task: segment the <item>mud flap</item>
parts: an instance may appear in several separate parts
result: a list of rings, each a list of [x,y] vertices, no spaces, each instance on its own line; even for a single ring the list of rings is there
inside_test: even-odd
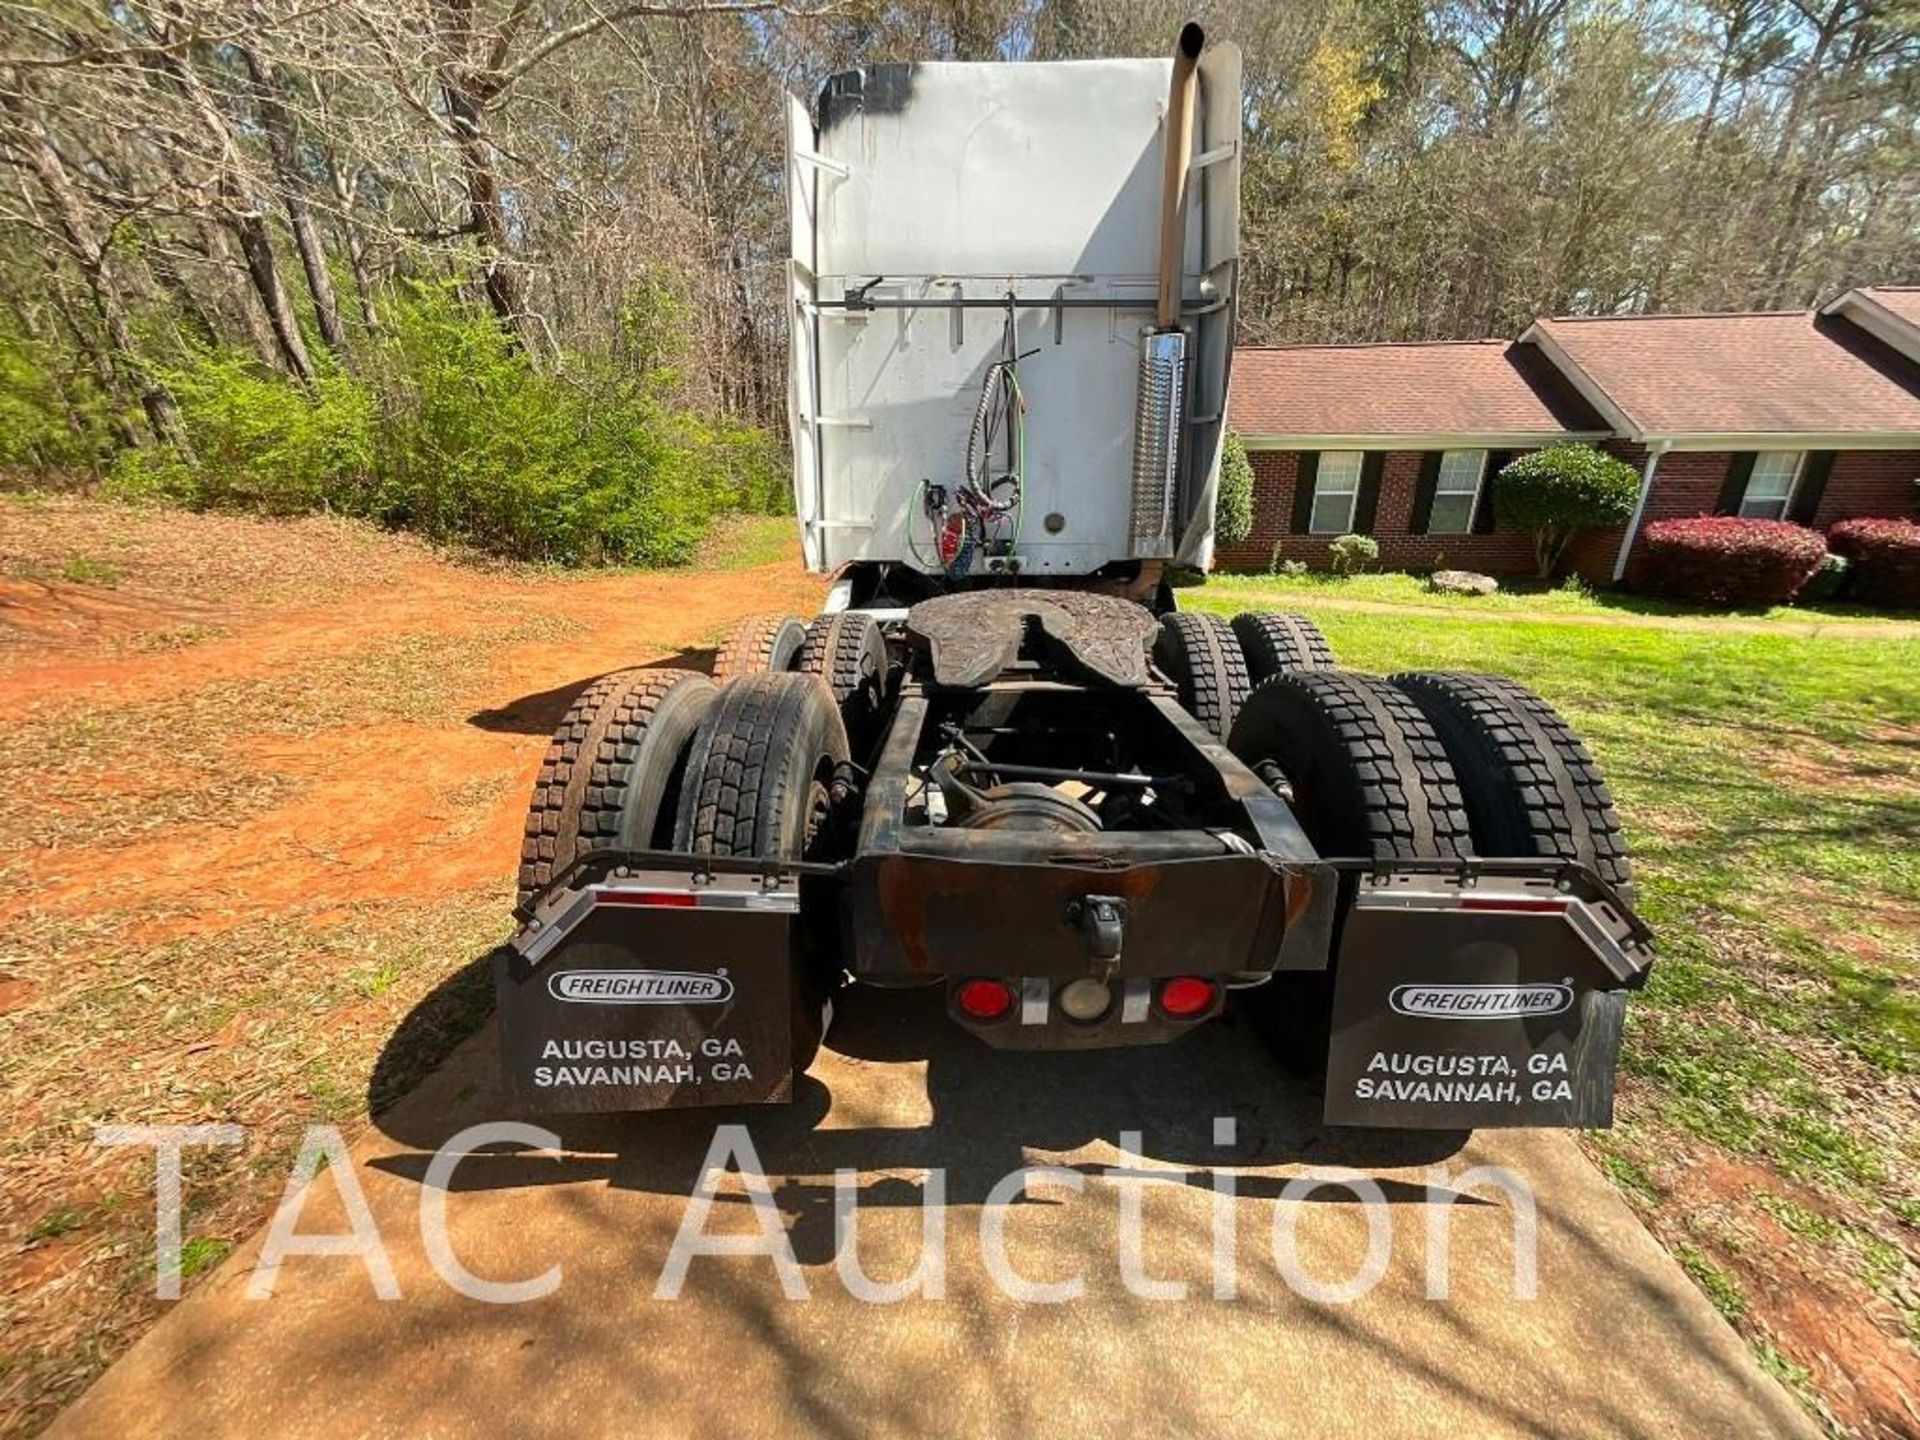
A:
[[[745,876],[710,876],[694,885],[685,874],[657,873],[622,878],[550,895],[495,965],[503,1060],[512,1089],[531,1110],[551,1112],[628,1111],[788,1101],[792,1093],[791,944],[800,906],[795,883],[768,884]]]
[[[1621,911],[1603,899],[1558,893],[1552,885],[1505,882],[1462,889],[1434,886],[1429,876],[1424,887],[1363,887],[1345,921],[1336,970],[1324,1116],[1330,1124],[1414,1128],[1605,1127],[1611,1124],[1615,1075],[1627,990],[1638,985],[1652,957]]]

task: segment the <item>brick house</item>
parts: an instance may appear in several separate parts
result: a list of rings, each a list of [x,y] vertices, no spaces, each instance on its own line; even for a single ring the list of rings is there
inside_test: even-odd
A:
[[[1518,453],[1572,440],[1597,444],[1631,463],[1643,477],[1634,516],[1625,526],[1583,537],[1569,558],[1572,566],[1593,581],[1633,580],[1643,559],[1642,528],[1653,519],[1714,513],[1790,519],[1819,527],[1857,515],[1911,515],[1920,490],[1920,289],[1852,290],[1821,312],[1551,319],[1534,323],[1516,341],[1248,348],[1236,352],[1228,416],[1247,444],[1255,475],[1255,527],[1246,541],[1220,550],[1224,568],[1263,568],[1276,558],[1325,564],[1329,538],[1351,530],[1375,536],[1387,568],[1420,570],[1448,566],[1516,574],[1533,568],[1529,538],[1500,525],[1489,478]]]

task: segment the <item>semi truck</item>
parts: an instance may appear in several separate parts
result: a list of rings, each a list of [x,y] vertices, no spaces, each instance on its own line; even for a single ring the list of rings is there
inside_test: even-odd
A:
[[[1067,62],[878,64],[834,75],[810,102],[788,96],[790,424],[799,545],[807,568],[830,579],[822,614],[750,616],[721,642],[711,672],[645,666],[599,677],[580,694],[555,733],[531,798],[519,877],[519,931],[496,965],[503,1063],[520,1098],[535,1111],[616,1111],[785,1102],[817,1053],[843,986],[940,988],[947,1022],[998,1049],[1064,1050],[1168,1044],[1234,1013],[1322,1086],[1327,1124],[1383,1127],[1606,1126],[1625,1004],[1652,962],[1617,814],[1589,752],[1552,706],[1509,678],[1423,669],[1384,677],[1341,667],[1314,621],[1292,613],[1183,610],[1178,582],[1210,568],[1239,279],[1240,55],[1187,25],[1170,57]]]

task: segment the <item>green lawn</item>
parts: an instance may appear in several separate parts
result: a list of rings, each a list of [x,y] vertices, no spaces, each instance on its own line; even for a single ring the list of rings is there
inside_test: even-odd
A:
[[[1595,590],[1576,580],[1549,587],[1526,580],[1502,579],[1500,592],[1485,598],[1431,592],[1422,577],[1399,573],[1371,573],[1341,578],[1320,571],[1298,576],[1264,575],[1220,575],[1207,580],[1207,594],[1260,598],[1247,602],[1270,608],[1322,608],[1381,603],[1439,609],[1504,618],[1531,615],[1588,619],[1631,619],[1637,617],[1701,618],[1709,623],[1723,617],[1717,612],[1652,596]],[[1850,625],[1882,623],[1899,628],[1920,621],[1920,614],[1888,612],[1848,603],[1777,607],[1738,612],[1738,621],[1779,620],[1811,625],[1843,621]]]
[[[1610,625],[1555,617],[1593,611],[1601,602],[1569,591],[1504,602],[1505,624],[1420,612],[1340,609],[1343,599],[1437,601],[1404,577],[1368,577],[1350,586],[1235,578],[1180,592],[1187,610],[1292,609],[1315,615],[1344,665],[1381,672],[1412,668],[1483,670],[1522,679],[1557,704],[1587,739],[1612,783],[1643,880],[1641,910],[1660,936],[1652,982],[1630,1008],[1620,1125],[1594,1142],[1596,1157],[1780,1374],[1798,1378],[1792,1346],[1751,1301],[1776,1267],[1800,1265],[1886,1312],[1893,1342],[1920,1340],[1920,998],[1920,642],[1910,626],[1827,635],[1672,624],[1615,610]],[[1706,1181],[1737,1176],[1702,1201]]]

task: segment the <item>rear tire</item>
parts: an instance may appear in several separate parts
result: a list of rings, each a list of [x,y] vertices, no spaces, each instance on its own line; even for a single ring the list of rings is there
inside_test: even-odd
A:
[[[742,677],[725,686],[694,737],[681,790],[675,836],[676,848],[697,854],[795,860],[818,857],[832,838],[831,803],[835,768],[849,759],[848,737],[830,691],[817,676],[761,673]],[[830,946],[812,933],[803,916],[795,931],[792,978],[792,1060],[796,1074],[811,1065],[824,1033],[827,1007],[839,977]]]
[[[1477,854],[1492,857],[1540,857],[1572,860],[1593,870],[1630,906],[1635,892],[1631,864],[1611,794],[1590,753],[1566,721],[1543,699],[1515,681],[1497,676],[1417,671],[1393,676],[1393,683],[1413,699],[1436,730],[1460,779]]]
[[[728,679],[751,674],[785,672],[792,669],[808,634],[806,625],[794,617],[778,614],[763,614],[744,618],[730,630],[718,650],[713,669],[714,679]]]
[[[553,878],[584,855],[597,850],[633,850],[668,847],[675,822],[683,761],[696,730],[715,700],[717,690],[706,676],[686,671],[644,668],[602,676],[577,698],[556,729],[535,784],[527,816],[518,881],[518,912],[524,915]]]
[[[1442,859],[1470,854],[1469,823],[1460,789],[1438,736],[1410,697],[1383,678],[1337,670],[1285,671],[1253,689],[1234,727],[1230,747],[1236,756],[1289,796],[1290,804],[1316,849],[1327,858]],[[1248,995],[1249,1008],[1283,1060],[1303,1071],[1324,1073],[1329,1042],[1335,971],[1345,913],[1359,881],[1350,875],[1343,878],[1329,965],[1325,971],[1281,973]]]
[[[1292,789],[1291,805],[1309,837],[1324,856],[1387,859],[1453,858],[1471,853],[1470,829],[1461,790],[1439,736],[1412,698],[1384,678],[1339,670],[1286,671],[1262,683],[1250,695],[1233,730],[1229,749],[1249,766],[1274,765]]]
[[[1250,688],[1245,659],[1232,629],[1220,617],[1206,612],[1175,612],[1160,617],[1160,632],[1153,645],[1153,661],[1178,686],[1182,706],[1220,741],[1226,742],[1242,702],[1246,699]]]
[[[1237,615],[1232,622],[1232,629],[1241,646],[1251,683],[1255,685],[1284,671],[1337,668],[1330,644],[1316,623],[1304,616],[1283,612],[1253,612]]]
[[[889,659],[882,626],[868,613],[848,611],[818,617],[807,626],[806,639],[794,666],[799,672],[821,676],[835,696],[853,753],[864,755],[872,741],[887,689]]]

